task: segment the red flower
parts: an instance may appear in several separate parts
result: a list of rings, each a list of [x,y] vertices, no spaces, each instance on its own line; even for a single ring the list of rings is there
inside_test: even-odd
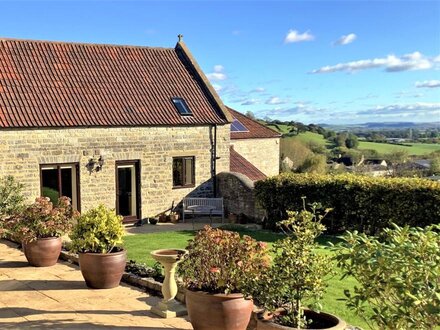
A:
[[[210,270],[211,273],[220,273],[220,268],[216,267],[211,267]]]

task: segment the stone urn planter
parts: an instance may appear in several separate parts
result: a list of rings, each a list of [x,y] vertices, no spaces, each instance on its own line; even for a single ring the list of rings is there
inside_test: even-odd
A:
[[[158,303],[157,305],[152,308],[152,312],[162,317],[167,318],[175,317],[188,314],[184,306],[174,299],[178,291],[175,275],[176,266],[189,251],[182,249],[161,249],[150,252],[151,256],[164,267],[164,279],[162,287],[163,300]]]
[[[312,320],[312,322],[307,330],[345,330],[347,326],[346,322],[339,318],[331,314],[323,312],[318,313],[311,310],[306,310],[304,311],[306,318]],[[274,322],[269,318],[262,317],[257,319],[257,330],[301,330],[298,328],[296,328],[280,325]]]
[[[22,242],[24,253],[28,261],[31,266],[40,267],[47,267],[52,266],[56,264],[58,259],[61,252],[62,244],[61,238],[57,237],[51,237],[47,238],[39,238],[35,240],[28,242]]]
[[[212,294],[201,291],[195,291],[187,290],[185,295],[187,308],[191,323],[196,330],[209,330],[213,329],[220,330],[245,330],[248,326],[253,308],[253,301],[244,299],[242,294],[237,293],[231,294]]]
[[[96,289],[110,289],[119,286],[126,264],[126,251],[122,249],[122,251],[110,253],[79,253],[79,261],[81,272],[88,287]]]

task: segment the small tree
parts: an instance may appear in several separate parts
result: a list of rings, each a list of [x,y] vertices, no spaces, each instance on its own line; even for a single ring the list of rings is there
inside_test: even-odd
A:
[[[322,174],[327,172],[326,156],[319,154],[310,154],[298,168],[297,171],[301,173],[320,173]]]
[[[258,279],[251,282],[247,289],[248,293],[267,310],[275,314],[275,322],[286,326],[302,328],[311,321],[305,318],[304,312],[306,307],[319,311],[321,307],[320,302],[326,289],[325,277],[331,273],[333,266],[329,257],[318,253],[315,240],[326,228],[321,222],[324,215],[317,214],[318,204],[311,204],[311,212],[305,208],[305,197],[303,209],[299,212],[288,211],[289,219],[278,223],[288,236],[274,243],[273,248],[274,260],[269,270],[263,272]],[[280,312],[280,308],[285,311]]]
[[[343,269],[343,277],[352,276],[360,283],[352,292],[346,289],[347,304],[373,328],[396,330],[401,329],[432,329],[440,323],[440,225],[434,225],[424,228],[400,227],[396,225],[391,229],[385,229],[383,235],[380,239],[355,232],[349,232],[343,237],[344,241],[335,247],[337,265]],[[372,319],[376,325],[372,324],[370,317],[365,314],[365,308],[367,304],[371,306],[374,314]]]

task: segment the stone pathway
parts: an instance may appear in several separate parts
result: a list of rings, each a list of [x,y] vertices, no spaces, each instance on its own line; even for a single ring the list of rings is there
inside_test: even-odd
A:
[[[15,244],[0,239],[0,329],[144,329],[148,330],[159,329],[193,329],[186,318],[161,319],[150,312],[150,308],[158,302],[160,298],[151,296],[139,289],[123,284],[118,288],[106,290],[93,290],[86,287],[78,267],[65,262],[59,261],[57,265],[44,268],[30,267],[21,251],[17,249]]]

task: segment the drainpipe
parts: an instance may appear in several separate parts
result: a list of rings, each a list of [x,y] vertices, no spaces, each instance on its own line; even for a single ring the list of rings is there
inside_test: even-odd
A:
[[[216,176],[216,163],[217,157],[216,153],[217,145],[217,125],[215,124],[211,126],[212,141],[211,146],[211,177],[213,181],[213,191],[214,197],[217,197],[217,193],[216,191],[217,187]],[[214,132],[212,133],[212,127]]]

